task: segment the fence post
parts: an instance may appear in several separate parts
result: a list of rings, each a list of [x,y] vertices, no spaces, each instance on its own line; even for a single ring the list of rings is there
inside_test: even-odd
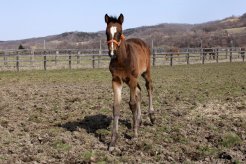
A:
[[[173,53],[171,53],[170,56],[170,66],[173,66]]]
[[[18,73],[19,71],[19,53],[17,51],[16,62],[16,67]]]
[[[55,65],[57,65],[57,57],[59,54],[59,50],[57,50],[55,56]]]
[[[78,51],[77,58],[77,64],[80,64],[80,51]]]
[[[216,52],[216,61],[218,64],[219,53],[219,49],[217,47]]]
[[[202,64],[205,64],[205,52],[204,54],[203,49],[201,49],[202,55]]]
[[[232,61],[232,48],[230,48],[230,64]]]
[[[226,48],[226,60],[228,57],[228,48]]]
[[[100,45],[98,59],[98,68],[100,68],[100,61],[102,52],[101,39],[100,41]]]
[[[43,62],[44,66],[44,70],[46,71],[47,67],[47,63],[46,52],[44,52],[44,62],[43,60],[44,64]]]
[[[7,51],[4,51],[4,65],[6,66],[8,64],[7,57],[8,56]]]
[[[30,65],[31,66],[33,64],[32,59],[33,54],[32,56],[32,50],[30,50],[30,54],[28,51],[28,54],[30,58],[29,57],[30,61],[29,59]]]
[[[71,53],[69,53],[69,69],[71,69],[72,68],[71,63]]]
[[[201,61],[203,57],[203,53],[202,50],[203,52],[202,48],[199,49],[200,53],[200,59]]]
[[[95,55],[93,55],[92,58],[92,66],[94,70],[95,67]]]
[[[245,54],[245,48],[240,48],[240,52],[242,59],[243,63],[244,62]]]
[[[34,63],[34,50],[31,50],[31,64],[33,67]]]
[[[153,61],[152,65],[155,66],[155,64],[156,56],[155,58],[156,54],[155,56],[154,43],[152,39],[152,46],[151,44],[152,54],[152,59],[153,57],[152,63]]]
[[[186,59],[187,61],[187,66],[189,63],[189,57],[190,59],[189,53],[189,49],[187,49]]]

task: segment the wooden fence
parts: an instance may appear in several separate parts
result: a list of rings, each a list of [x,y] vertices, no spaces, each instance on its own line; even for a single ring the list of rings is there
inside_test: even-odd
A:
[[[0,51],[0,70],[14,70],[21,71],[19,70],[41,69],[45,70],[50,69],[60,69],[93,68],[103,68],[108,67],[110,60],[107,54],[107,50],[97,49],[90,50],[85,50],[10,50]],[[164,65],[169,65],[171,66],[181,64],[198,64],[225,62],[244,62],[245,58],[245,51],[241,48],[209,48],[205,49],[197,48],[191,48],[181,49],[177,52],[167,52],[165,49],[155,48],[152,51],[152,56],[151,58],[153,66]]]
[[[181,49],[177,52],[168,52],[164,50],[166,49],[153,49],[152,52],[153,56],[152,57],[152,64],[153,66],[165,64],[165,65],[169,65],[171,66],[179,64],[196,64],[200,63],[203,64],[208,63],[229,62],[240,62],[240,61],[244,62],[245,60],[245,48],[235,47],[233,48],[191,48]]]

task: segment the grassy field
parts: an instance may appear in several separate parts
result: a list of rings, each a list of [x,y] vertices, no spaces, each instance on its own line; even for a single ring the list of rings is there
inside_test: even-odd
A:
[[[116,162],[139,163],[225,163],[246,163],[246,63],[222,63],[220,64],[167,66],[156,67],[152,69],[152,76],[154,84],[154,97],[153,102],[157,118],[156,125],[151,126],[147,116],[147,96],[143,80],[140,81],[142,88],[143,101],[141,105],[143,114],[143,124],[139,129],[139,137],[137,141],[130,140],[132,136],[131,123],[131,113],[128,107],[129,95],[129,89],[124,85],[123,92],[123,100],[121,105],[120,136],[116,150],[111,155],[107,150],[107,146],[110,140],[110,131],[112,124],[112,101],[111,76],[108,69],[88,69],[66,70],[36,71],[6,72],[0,72],[0,163],[20,163],[25,162],[36,163],[111,163]]]
[[[19,69],[22,70],[44,70],[44,57],[40,55],[33,56],[31,55],[20,55],[19,58]],[[66,55],[50,55],[46,56],[46,66],[48,70],[57,69],[68,69],[69,67],[69,57],[66,53]],[[80,56],[78,57],[73,55],[72,57],[71,55],[71,67],[74,69],[78,69],[93,68],[93,57],[91,56]],[[16,56],[9,56],[5,58],[3,57],[5,56],[0,56],[0,71],[14,71],[17,69],[16,66],[16,60],[17,62]],[[108,67],[109,63],[109,58],[104,56],[97,57],[97,55],[94,59],[94,64],[95,68],[104,68]]]

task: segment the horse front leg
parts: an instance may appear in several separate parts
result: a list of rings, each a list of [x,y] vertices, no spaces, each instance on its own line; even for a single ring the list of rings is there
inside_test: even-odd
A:
[[[114,150],[116,142],[118,138],[118,124],[120,112],[121,93],[122,89],[122,83],[120,79],[113,79],[112,83],[113,93],[114,91],[114,96],[113,113],[113,126],[112,131],[111,142],[109,146],[109,150],[110,152]]]

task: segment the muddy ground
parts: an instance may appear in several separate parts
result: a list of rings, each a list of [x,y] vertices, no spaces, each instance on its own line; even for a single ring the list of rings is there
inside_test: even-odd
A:
[[[113,163],[117,162],[134,163],[246,163],[246,63],[225,63],[223,64],[191,65],[169,67],[165,66],[153,68],[152,73],[154,84],[154,103],[157,121],[153,127],[147,117],[147,96],[143,81],[141,81],[143,100],[142,104],[143,118],[143,124],[140,128],[138,141],[132,139],[131,121],[132,116],[128,107],[129,95],[129,89],[124,85],[123,92],[123,100],[121,105],[120,134],[116,150],[111,154],[106,150],[110,139],[110,131],[112,124],[112,102],[111,77],[108,69],[82,70],[60,70],[46,71],[0,72],[0,163]]]

